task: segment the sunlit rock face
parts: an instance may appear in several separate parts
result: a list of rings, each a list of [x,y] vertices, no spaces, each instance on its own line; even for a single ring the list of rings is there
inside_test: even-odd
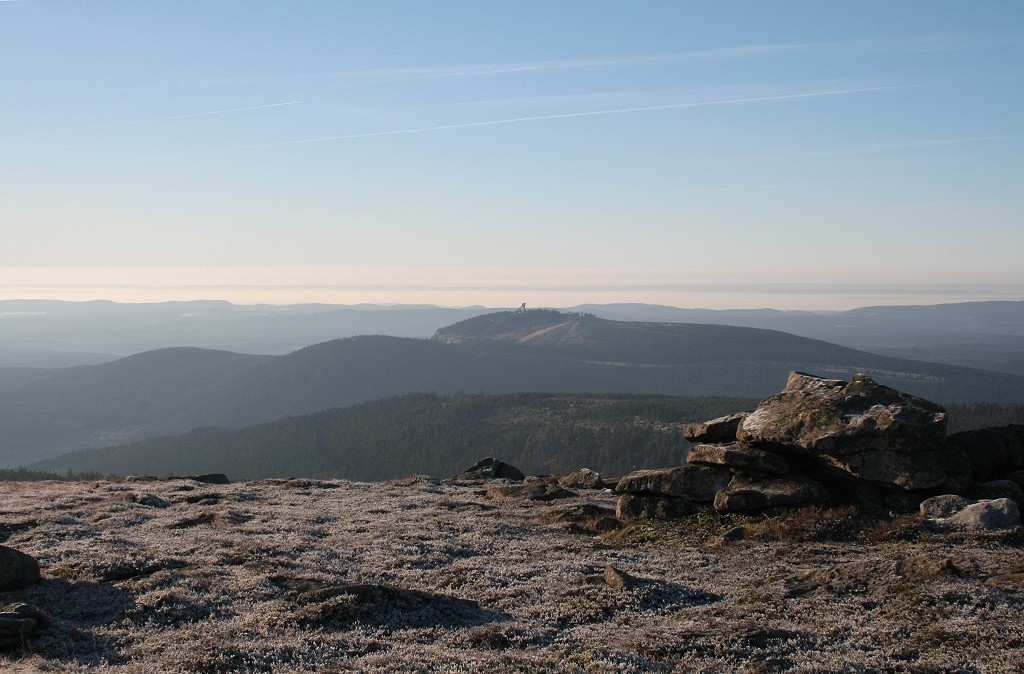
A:
[[[848,381],[822,378],[793,371],[783,391],[762,401],[756,410],[744,417],[737,430],[737,438],[755,447],[811,457],[825,469],[855,478],[906,489],[930,489],[944,485],[963,470],[961,457],[946,445],[946,415],[942,406],[879,384],[864,375],[855,375]]]

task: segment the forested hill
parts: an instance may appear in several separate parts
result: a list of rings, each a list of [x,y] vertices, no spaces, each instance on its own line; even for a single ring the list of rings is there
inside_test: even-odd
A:
[[[491,353],[521,354],[656,371],[673,371],[691,384],[699,381],[704,391],[691,389],[662,391],[681,394],[706,393],[764,396],[776,391],[786,372],[795,369],[843,379],[858,371],[868,374],[878,382],[945,404],[974,401],[1024,403],[1024,376],[879,355],[774,330],[719,325],[606,320],[586,313],[568,313],[546,310],[491,313],[467,319],[437,331],[434,339]]]
[[[781,390],[791,369],[844,379],[860,371],[883,383],[942,404],[961,402],[1024,403],[1024,377],[945,365],[889,358],[775,331],[725,326],[619,322],[550,311],[502,312],[458,323],[439,332],[435,339],[360,336],[325,342],[282,356],[253,356],[190,348],[146,352],[110,363],[57,370],[0,372],[0,466],[17,466],[75,449],[107,446],[209,426],[241,427],[390,396],[418,392],[456,393],[577,392],[763,397]]]
[[[534,394],[466,395],[411,394],[287,419],[243,429],[202,428],[185,435],[159,438],[117,447],[74,452],[33,465],[36,469],[57,471],[160,475],[221,472],[239,480],[286,476],[375,480],[423,474],[445,477],[461,471],[485,456],[497,456],[531,474],[566,472],[585,466],[611,476],[642,468],[681,464],[688,446],[681,434],[683,424],[754,407],[758,401],[743,398],[616,395]]]

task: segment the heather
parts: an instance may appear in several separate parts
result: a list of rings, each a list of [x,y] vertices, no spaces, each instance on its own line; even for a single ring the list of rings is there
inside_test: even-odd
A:
[[[968,533],[939,530],[915,515],[894,516],[853,506],[804,508],[777,515],[738,516],[706,509],[678,521],[616,523],[610,516],[617,496],[606,490],[578,490],[565,498],[543,501],[504,496],[515,493],[421,477],[394,482],[280,480],[214,485],[190,480],[0,483],[0,527],[6,544],[38,558],[44,580],[29,589],[6,593],[6,601],[30,602],[49,615],[49,623],[33,640],[4,654],[3,668],[17,672],[346,672],[435,671],[544,672],[1017,672],[1024,666],[1020,531]],[[723,533],[743,527],[741,540]]]

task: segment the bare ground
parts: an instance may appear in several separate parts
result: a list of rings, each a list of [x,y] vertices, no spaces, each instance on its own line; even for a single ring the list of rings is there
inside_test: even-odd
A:
[[[36,587],[0,597],[34,604],[50,616],[49,624],[32,642],[0,656],[0,670],[15,672],[799,672],[1024,672],[1024,581],[1013,573],[1024,571],[1020,532],[976,535],[937,533],[910,517],[852,534],[845,513],[808,512],[787,519],[749,522],[749,539],[728,545],[711,545],[708,539],[736,522],[708,515],[673,524],[639,525],[599,535],[600,514],[566,515],[587,504],[614,508],[614,495],[599,490],[556,501],[490,500],[478,489],[423,478],[390,483],[275,481],[217,485],[186,481],[0,483],[0,540],[39,559],[44,578]],[[621,588],[605,582],[603,574],[609,564],[631,576]]]

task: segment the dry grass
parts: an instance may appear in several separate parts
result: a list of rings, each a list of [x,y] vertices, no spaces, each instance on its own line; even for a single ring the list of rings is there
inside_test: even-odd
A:
[[[4,543],[38,557],[46,577],[38,587],[6,597],[31,602],[51,615],[51,625],[23,650],[2,656],[0,670],[15,672],[568,672],[1017,672],[1024,669],[1024,595],[983,583],[987,576],[1021,568],[1019,535],[949,536],[923,530],[919,521],[864,523],[853,511],[808,509],[777,518],[736,518],[704,513],[679,524],[636,524],[619,531],[598,526],[606,513],[583,506],[614,507],[614,496],[602,491],[554,502],[488,501],[479,491],[427,479],[393,483],[274,481],[217,486],[186,481],[0,484],[0,530],[10,535]],[[609,564],[639,579],[634,587],[615,589],[600,579]],[[707,541],[740,524],[751,528],[748,540],[713,547]]]

